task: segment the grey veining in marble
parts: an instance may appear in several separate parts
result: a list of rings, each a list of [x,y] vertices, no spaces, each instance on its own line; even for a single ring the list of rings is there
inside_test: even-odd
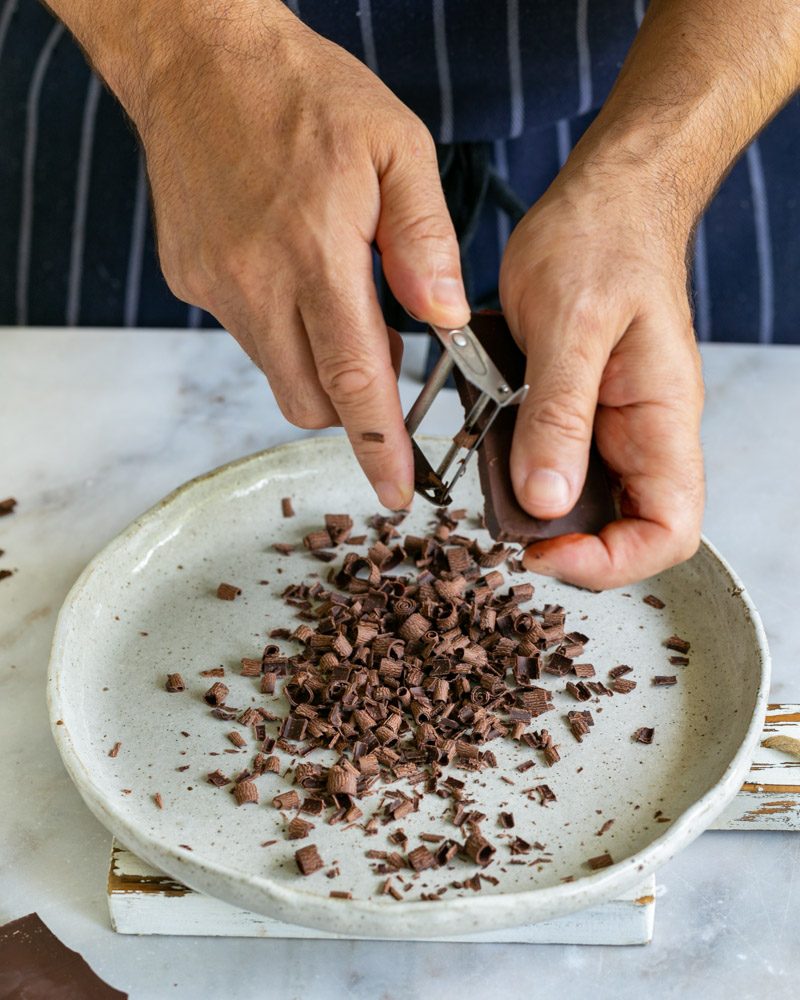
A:
[[[642,949],[411,944],[187,939],[178,941],[117,937],[109,928],[104,891],[110,836],[92,817],[67,779],[49,734],[43,693],[54,616],[70,585],[90,557],[136,515],[183,480],[240,455],[304,434],[288,426],[273,403],[265,382],[229,338],[216,333],[46,330],[0,330],[0,497],[16,495],[18,512],[0,520],[0,567],[18,570],[0,584],[0,740],[5,758],[0,793],[0,923],[36,909],[68,946],[81,950],[100,975],[138,1000],[153,998],[331,998],[347,994],[355,1000],[538,996],[586,982],[594,996],[624,999],[636,996],[756,1000],[796,996],[800,965],[800,837],[787,833],[707,833],[661,870],[654,943]],[[704,350],[708,398],[704,428],[709,492],[705,531],[744,578],[761,613],[771,642],[774,665],[773,700],[800,701],[800,622],[796,611],[800,562],[796,516],[800,491],[800,349],[712,346]],[[456,401],[448,394],[439,398],[424,429],[447,433],[458,421]],[[407,407],[418,386],[406,376],[400,388]],[[419,366],[418,345],[411,345],[406,370]]]

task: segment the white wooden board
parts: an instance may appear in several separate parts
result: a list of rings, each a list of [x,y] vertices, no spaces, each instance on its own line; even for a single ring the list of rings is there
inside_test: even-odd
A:
[[[763,747],[760,743],[756,748],[750,772],[741,790],[711,828],[720,830],[745,829],[800,831],[800,759],[778,750]],[[762,739],[779,734],[800,739],[800,704],[769,704]]]
[[[195,892],[157,871],[114,841],[108,884],[109,907],[113,926],[118,933],[326,939],[352,939],[354,935],[336,934],[288,924],[240,909],[209,896]],[[482,943],[643,944],[652,939],[655,909],[655,877],[651,875],[634,889],[609,902],[550,921],[503,930],[417,940]]]

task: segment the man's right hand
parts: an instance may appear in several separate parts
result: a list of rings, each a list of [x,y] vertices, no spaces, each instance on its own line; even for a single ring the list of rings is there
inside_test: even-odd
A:
[[[234,0],[226,4],[148,0],[132,6],[136,14],[103,11],[101,38],[93,45],[90,28],[69,23],[76,4],[60,0],[52,5],[66,19],[125,106],[143,141],[154,203],[161,267],[175,295],[209,311],[227,328],[267,376],[284,416],[301,427],[316,428],[341,423],[381,502],[392,509],[409,504],[413,493],[412,455],[395,382],[400,340],[384,323],[374,287],[371,244],[377,242],[387,278],[398,301],[415,317],[450,328],[465,324],[470,316],[461,277],[457,243],[441,190],[433,140],[424,125],[358,60],[308,29],[277,0]],[[114,17],[124,22],[114,34]]]

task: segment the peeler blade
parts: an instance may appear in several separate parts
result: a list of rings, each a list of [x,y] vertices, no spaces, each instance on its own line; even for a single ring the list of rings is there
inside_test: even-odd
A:
[[[431,325],[430,330],[442,344],[443,353],[406,418],[406,426],[411,437],[414,459],[415,491],[437,507],[452,504],[452,488],[465,471],[468,463],[479,447],[486,433],[500,411],[507,406],[521,402],[528,390],[527,384],[513,392],[469,326],[451,330]],[[453,439],[453,443],[436,469],[432,467],[414,439],[413,435],[455,366],[464,378],[480,390],[480,395],[466,416],[464,423]],[[447,477],[455,462],[457,467],[448,483]]]

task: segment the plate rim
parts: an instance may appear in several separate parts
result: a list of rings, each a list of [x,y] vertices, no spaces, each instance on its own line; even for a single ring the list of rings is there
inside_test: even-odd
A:
[[[469,931],[492,930],[550,919],[612,899],[661,866],[703,832],[733,799],[750,767],[753,750],[760,735],[768,698],[771,660],[766,633],[758,611],[740,577],[704,534],[696,555],[702,551],[717,563],[737,592],[731,596],[741,601],[753,632],[759,673],[753,713],[743,738],[719,779],[643,849],[607,868],[557,885],[449,899],[434,907],[417,900],[392,901],[391,906],[376,898],[334,899],[304,890],[302,884],[286,886],[266,876],[244,875],[235,868],[192,855],[165,840],[140,833],[92,777],[63,719],[61,681],[67,666],[61,655],[74,604],[100,564],[156,519],[162,512],[198,487],[244,468],[278,458],[282,452],[318,448],[340,448],[347,443],[343,435],[316,435],[268,448],[223,464],[186,481],[135,518],[96,553],[74,581],[59,611],[52,640],[47,677],[47,702],[51,730],[58,752],[74,785],[94,816],[130,850],[194,889],[274,918],[348,936],[408,938],[442,936]],[[347,930],[346,924],[369,923],[370,932]],[[442,436],[422,436],[433,445],[450,440]]]

